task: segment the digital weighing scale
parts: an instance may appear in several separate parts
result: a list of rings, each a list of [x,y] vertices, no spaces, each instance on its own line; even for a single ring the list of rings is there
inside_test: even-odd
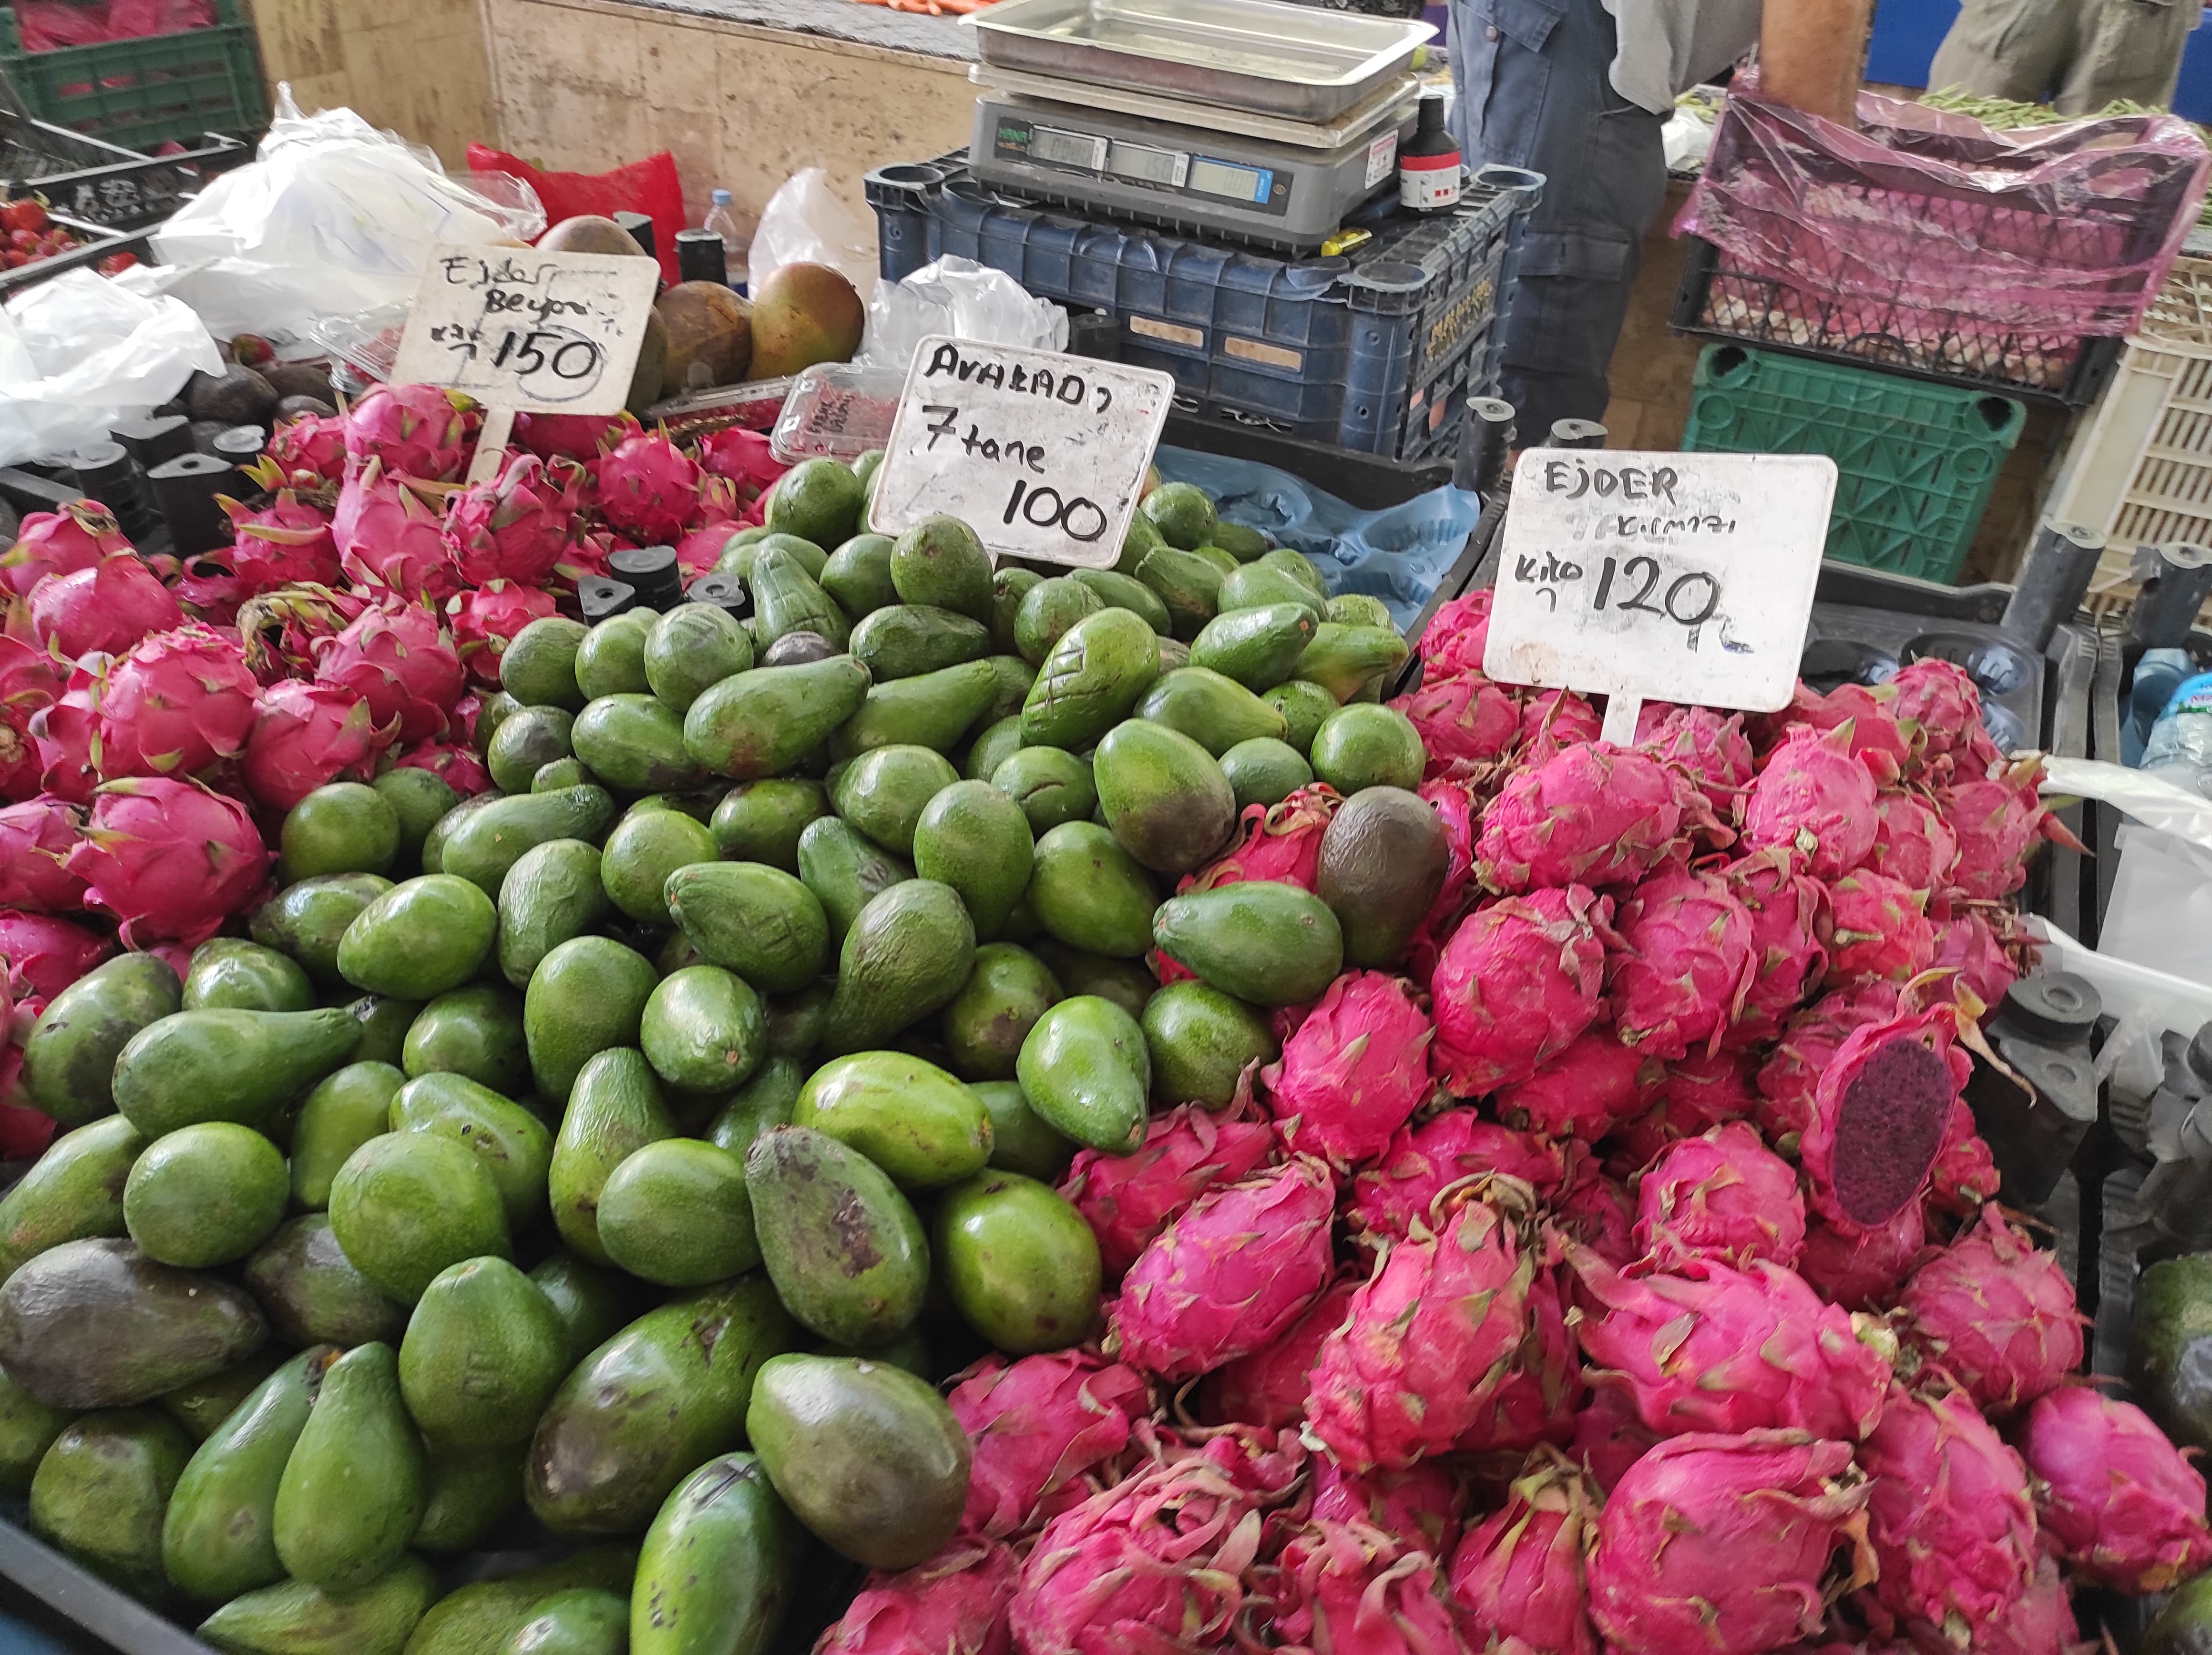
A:
[[[978,180],[1055,203],[1300,253],[1317,250],[1363,204],[1393,184],[1400,142],[1413,130],[1419,85],[1409,71],[1415,51],[1436,33],[1431,26],[1263,0],[1002,0],[967,19],[977,31],[981,62],[970,76],[981,86],[969,163]]]
[[[969,155],[970,171],[979,179],[1032,197],[1303,253],[1318,249],[1360,205],[1394,184],[1400,141],[1413,130],[1419,88],[1411,76],[1396,81],[1348,113],[1322,124],[1181,103],[1147,94],[992,70],[989,86],[978,99]]]

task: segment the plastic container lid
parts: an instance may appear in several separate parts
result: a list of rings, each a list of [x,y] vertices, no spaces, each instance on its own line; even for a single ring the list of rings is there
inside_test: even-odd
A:
[[[810,366],[799,375],[772,433],[771,450],[786,464],[823,455],[848,462],[886,444],[907,375],[903,369],[852,363]]]

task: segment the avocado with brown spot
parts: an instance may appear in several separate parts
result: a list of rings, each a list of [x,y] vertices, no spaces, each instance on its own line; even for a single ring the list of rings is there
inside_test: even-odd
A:
[[[1416,793],[1394,786],[1365,787],[1340,805],[1321,839],[1316,890],[1339,920],[1342,931],[1344,963],[1348,967],[1380,967],[1397,961],[1442,890],[1449,869],[1449,841],[1435,809]]]

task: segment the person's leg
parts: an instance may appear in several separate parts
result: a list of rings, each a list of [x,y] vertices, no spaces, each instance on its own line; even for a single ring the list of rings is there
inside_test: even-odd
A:
[[[1607,367],[1620,336],[1638,265],[1641,239],[1663,204],[1665,184],[1660,116],[1631,104],[1614,91],[1607,74],[1615,50],[1614,24],[1599,0],[1468,0],[1462,39],[1468,45],[1466,80],[1471,158],[1533,169],[1547,176],[1544,195],[1523,233],[1517,280],[1504,320],[1501,396],[1516,405],[1522,442],[1540,442],[1557,418],[1601,419],[1608,399]]]
[[[2058,88],[2083,36],[2077,25],[2081,9],[2101,3],[2101,0],[1966,0],[1959,16],[1938,49],[1929,72],[1929,85],[1936,88],[1956,86],[1974,95],[2034,102],[2043,101]]]
[[[2177,86],[2183,55],[2201,7],[2201,0],[2168,0],[2165,4],[2150,0],[2087,0],[2093,12],[2081,51],[2064,77],[2057,102],[2062,112],[2087,116],[2120,99],[2150,106],[2170,106]]]

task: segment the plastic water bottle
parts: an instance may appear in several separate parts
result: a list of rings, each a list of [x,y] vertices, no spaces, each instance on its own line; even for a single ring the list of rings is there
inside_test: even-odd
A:
[[[2168,780],[2212,797],[2212,674],[2201,674],[2179,684],[2149,734],[2141,767],[2148,773],[2162,773]]]
[[[725,247],[726,279],[730,286],[741,293],[747,291],[750,232],[741,222],[732,205],[732,192],[722,187],[711,191],[711,204],[702,227],[720,236]]]
[[[2196,662],[2185,651],[2171,647],[2146,651],[2136,664],[2131,683],[2128,715],[2122,727],[2122,760],[2128,766],[2140,767],[2149,733],[2182,682],[2197,676]]]

